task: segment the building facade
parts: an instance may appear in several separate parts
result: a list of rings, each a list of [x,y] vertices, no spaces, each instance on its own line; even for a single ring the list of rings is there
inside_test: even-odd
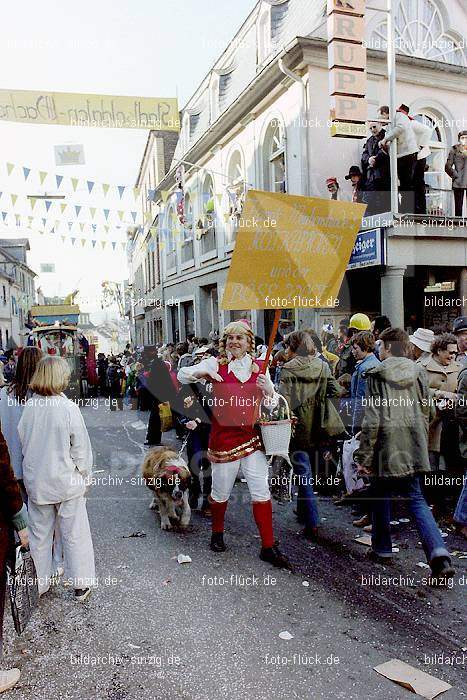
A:
[[[24,325],[28,319],[28,312],[36,302],[35,279],[38,275],[27,265],[27,252],[30,248],[28,238],[20,238],[18,239],[0,239],[0,347],[5,350],[14,347],[25,345],[25,339],[29,332]]]
[[[327,198],[326,178],[338,177],[341,199],[351,199],[351,187],[344,178],[350,165],[359,164],[364,139],[331,138],[328,119],[330,111],[325,2],[310,0],[264,0],[258,3],[182,111],[182,127],[169,171],[156,186],[154,216],[139,234],[143,239],[156,223],[164,339],[182,340],[191,332],[204,337],[211,331],[219,331],[231,318],[248,316],[257,335],[268,336],[273,311],[221,312],[220,304],[238,228],[239,214],[248,188]],[[283,316],[318,329],[324,321],[335,320],[356,311],[389,315],[395,326],[439,325],[460,314],[467,301],[467,239],[464,219],[454,218],[450,179],[444,170],[445,159],[459,132],[467,127],[465,94],[467,90],[465,38],[459,31],[467,26],[466,7],[458,0],[401,0],[396,4],[397,70],[397,104],[408,104],[412,117],[432,127],[431,154],[427,160],[428,216],[374,217],[365,221],[361,236],[375,240],[375,256],[362,262],[355,250],[339,295],[339,307],[331,310],[284,309]],[[368,9],[366,15],[368,120],[376,117],[378,106],[388,103],[386,47],[386,14]]]
[[[159,208],[156,203],[157,187],[170,168],[178,137],[176,133],[151,130],[149,134],[139,172],[136,186],[140,192],[139,205],[139,216],[144,226],[128,228],[128,240],[127,253],[130,272],[130,292],[126,297],[126,314],[130,322],[130,333],[132,343],[137,346],[162,342],[164,338],[159,240],[155,232],[158,221]]]

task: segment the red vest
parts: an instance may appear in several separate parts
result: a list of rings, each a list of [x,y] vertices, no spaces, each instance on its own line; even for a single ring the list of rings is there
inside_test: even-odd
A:
[[[259,429],[253,424],[254,418],[258,416],[258,407],[263,395],[261,389],[256,386],[258,374],[263,371],[263,361],[254,360],[259,367],[259,372],[253,372],[248,380],[243,383],[232,373],[228,371],[228,365],[219,365],[218,373],[223,378],[223,382],[213,382],[212,405],[212,424],[209,443],[208,457],[213,462],[228,462],[236,460],[262,448]]]

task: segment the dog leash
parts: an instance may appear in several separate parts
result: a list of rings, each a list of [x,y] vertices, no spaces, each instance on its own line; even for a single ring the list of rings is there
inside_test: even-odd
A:
[[[178,453],[178,457],[176,458],[180,459],[181,457],[181,455],[187,444],[189,437],[189,433],[187,433],[182,443],[182,445]]]

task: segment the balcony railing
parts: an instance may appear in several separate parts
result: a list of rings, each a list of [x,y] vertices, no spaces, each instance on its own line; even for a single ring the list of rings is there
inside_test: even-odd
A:
[[[454,217],[454,197],[451,189],[428,188],[426,196],[427,206],[427,214],[450,217]]]

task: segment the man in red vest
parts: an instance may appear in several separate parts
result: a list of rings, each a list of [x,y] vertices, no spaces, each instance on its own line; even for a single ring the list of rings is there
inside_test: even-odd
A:
[[[288,560],[279,550],[274,540],[272,517],[272,506],[268,480],[268,465],[261,441],[259,429],[255,424],[258,406],[263,397],[274,397],[275,393],[268,371],[264,371],[263,362],[254,357],[254,335],[247,320],[243,319],[227,324],[219,344],[219,356],[204,360],[195,366],[181,368],[177,379],[183,384],[200,381],[212,382],[213,388],[210,401],[212,413],[212,424],[209,443],[208,457],[212,465],[212,490],[210,498],[212,514],[212,526],[211,549],[218,553],[226,550],[223,537],[225,513],[230,495],[240,468],[247,482],[251,498],[254,518],[262,540],[260,558],[278,567],[291,568]]]

